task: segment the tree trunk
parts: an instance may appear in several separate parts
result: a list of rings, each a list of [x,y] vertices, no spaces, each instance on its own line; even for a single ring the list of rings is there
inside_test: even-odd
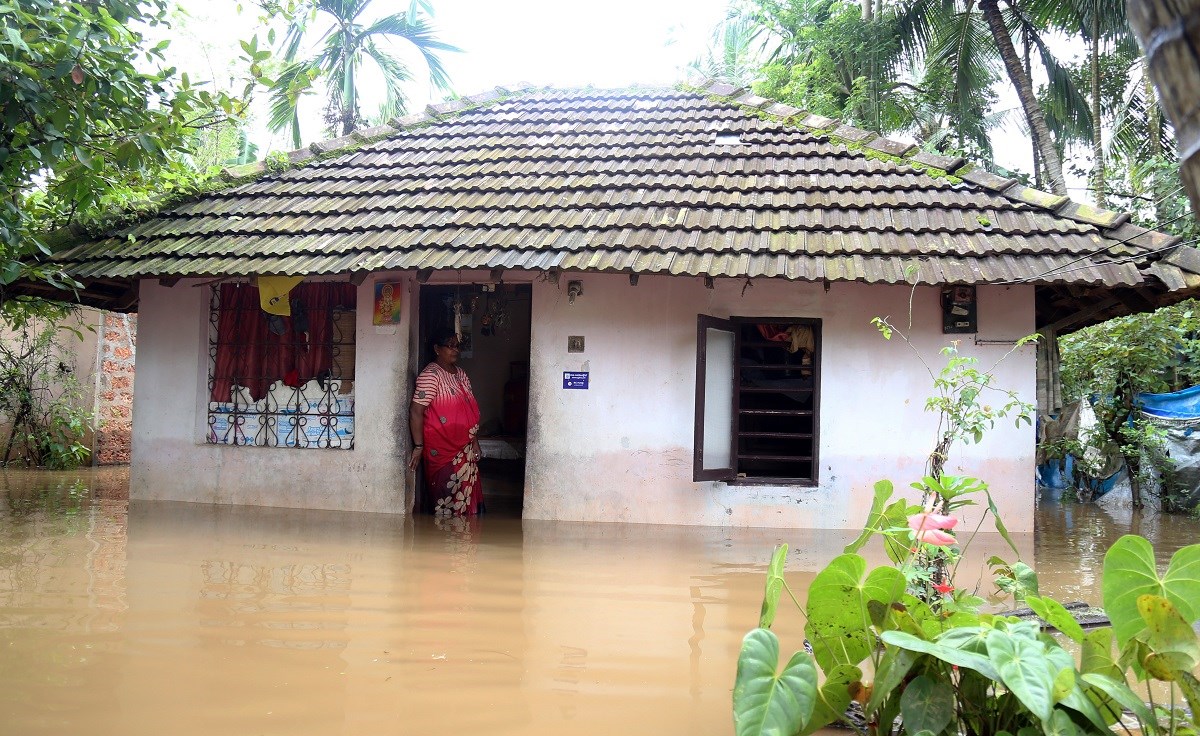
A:
[[[1032,44],[1028,28],[1023,25],[1022,30],[1023,58],[1023,67],[1027,78],[1032,78],[1031,63],[1030,57]],[[1032,148],[1033,158],[1033,176],[1035,188],[1040,189],[1044,188],[1043,177],[1043,168],[1041,164],[1040,155],[1037,147],[1035,144]]]
[[[1006,72],[1016,89],[1030,129],[1030,133],[1039,152],[1048,177],[1048,183],[1052,193],[1065,196],[1067,192],[1061,161],[1043,114],[1035,96],[1030,78],[1025,74],[997,4],[997,0],[981,0],[979,7],[984,16],[1005,66]]]
[[[874,4],[872,0],[861,0],[860,4],[861,8],[862,19],[865,21],[869,21],[873,19]]]
[[[1094,7],[1092,15],[1090,47],[1091,97],[1092,130],[1093,140],[1093,162],[1092,183],[1095,202],[1098,207],[1107,208],[1107,201],[1104,148],[1103,150],[1101,119],[1101,90],[1099,78],[1100,74],[1100,38],[1099,7]]]
[[[1150,75],[1154,82],[1164,111],[1175,127],[1181,162],[1181,175],[1194,212],[1200,213],[1200,0],[1127,0],[1127,9],[1130,25],[1146,53]]]
[[[1149,155],[1156,158],[1162,155],[1162,123],[1160,111],[1160,105],[1147,64],[1144,68],[1143,81],[1147,110],[1147,117],[1149,132]]]

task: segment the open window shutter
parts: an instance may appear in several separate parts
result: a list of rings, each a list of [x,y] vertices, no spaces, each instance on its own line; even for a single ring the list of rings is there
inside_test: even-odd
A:
[[[736,334],[734,325],[731,321],[698,314],[694,463],[694,481],[729,480],[735,477],[734,458],[734,418],[733,373],[735,360]]]

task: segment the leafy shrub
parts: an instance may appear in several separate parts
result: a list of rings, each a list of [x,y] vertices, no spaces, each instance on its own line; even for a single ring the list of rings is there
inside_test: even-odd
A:
[[[72,363],[70,351],[63,342],[63,334],[80,336],[62,325],[75,310],[64,305],[36,300],[9,300],[0,307],[1,322],[10,329],[7,339],[0,340],[0,413],[10,424],[1,459],[4,465],[19,459],[27,465],[60,469],[76,467],[88,459],[91,450],[80,441],[95,422],[92,412],[81,408],[85,395],[70,367]]]
[[[1200,642],[1192,626],[1200,617],[1200,544],[1179,549],[1160,578],[1150,543],[1137,536],[1125,536],[1104,557],[1103,603],[1113,625],[1086,633],[1058,601],[1037,595],[1037,577],[1028,565],[992,560],[1001,584],[1029,605],[1039,618],[1079,645],[1079,662],[1058,639],[1043,632],[1038,622],[981,611],[982,599],[955,589],[951,579],[930,593],[918,571],[931,543],[920,541],[919,510],[906,527],[895,525],[900,515],[922,507],[901,500],[890,503],[891,485],[881,481],[865,533],[815,576],[803,609],[812,653],[797,651],[779,671],[779,640],[771,630],[782,591],[795,599],[783,576],[787,545],[777,548],[769,568],[760,622],[743,640],[733,694],[734,723],[737,736],[810,734],[834,722],[876,735],[989,736],[1004,734],[1062,736],[1111,733],[1114,726],[1131,716],[1148,735],[1196,733],[1196,717],[1174,707],[1179,692],[1195,714],[1200,712]],[[885,536],[889,556],[906,549],[894,565],[870,569],[856,551],[874,534]],[[1130,685],[1130,675],[1137,683],[1151,678],[1168,684],[1172,694],[1169,703],[1145,703]],[[941,483],[961,490],[951,497],[959,506],[986,488],[974,479],[957,478]],[[846,714],[853,701],[860,708],[863,722]],[[955,558],[957,546],[936,545]],[[863,677],[868,661],[875,679]]]

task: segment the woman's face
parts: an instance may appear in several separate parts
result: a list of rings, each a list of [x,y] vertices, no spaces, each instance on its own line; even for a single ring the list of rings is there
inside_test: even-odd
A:
[[[439,361],[450,364],[456,364],[459,357],[460,348],[458,337],[447,340],[447,344],[435,346],[435,354]]]

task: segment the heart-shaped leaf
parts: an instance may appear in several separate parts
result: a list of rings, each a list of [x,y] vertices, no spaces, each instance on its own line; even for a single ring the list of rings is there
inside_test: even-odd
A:
[[[733,715],[736,736],[792,736],[803,728],[812,716],[817,696],[817,671],[810,656],[802,651],[794,654],[782,672],[777,672],[779,649],[778,637],[770,630],[759,628],[748,633],[744,639],[739,657],[733,695]]]
[[[866,573],[866,560],[855,554],[843,554],[834,559],[814,579],[810,586],[806,610],[808,621],[805,632],[814,649],[814,655],[823,672],[830,672],[839,664],[858,666],[871,652],[874,644],[868,605],[869,601],[877,601],[889,606],[899,600],[905,589],[905,578],[899,570],[890,566],[876,568]]]
[[[1122,671],[1115,661],[1113,653],[1113,633],[1111,628],[1103,627],[1092,630],[1086,633],[1082,642],[1081,661],[1081,673],[1098,674],[1117,679],[1122,676]]]
[[[1105,611],[1111,621],[1119,646],[1123,648],[1127,642],[1145,628],[1145,623],[1138,610],[1137,601],[1141,595],[1154,595],[1166,598],[1190,626],[1200,615],[1200,545],[1190,545],[1177,550],[1172,557],[1165,574],[1161,579],[1158,575],[1152,546],[1144,538],[1134,535],[1125,535],[1115,542],[1105,555],[1102,587]]]
[[[1044,722],[1049,720],[1054,702],[1052,695],[1054,680],[1045,661],[1045,647],[1039,642],[1012,635],[1009,631],[994,629],[988,633],[986,640],[989,658],[999,674],[998,679],[1036,716]]]
[[[905,731],[909,733],[927,731],[933,734],[939,733],[953,720],[955,713],[954,693],[946,683],[922,675],[913,679],[905,688],[901,698],[900,707]]]

